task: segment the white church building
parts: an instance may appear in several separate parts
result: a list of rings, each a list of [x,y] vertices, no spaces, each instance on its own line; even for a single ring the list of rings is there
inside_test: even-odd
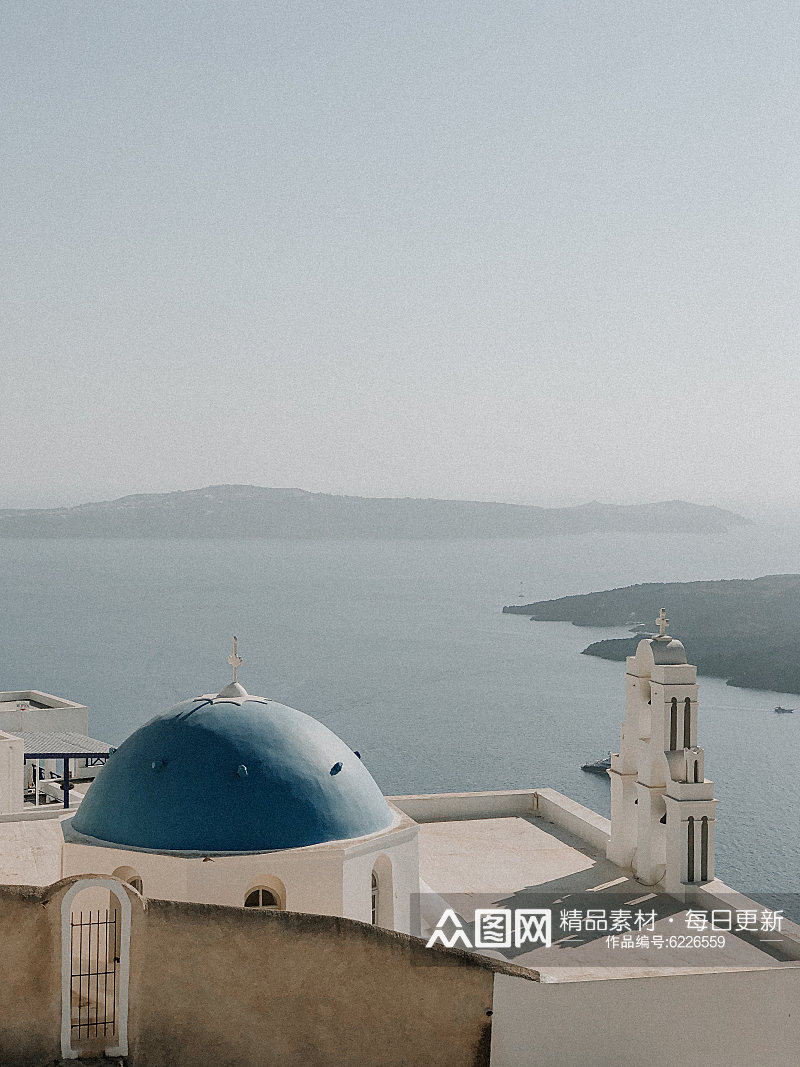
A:
[[[788,1067],[800,1058],[800,928],[718,881],[714,868],[716,802],[699,744],[697,674],[661,612],[658,635],[642,639],[626,666],[626,707],[619,751],[611,758],[611,821],[545,786],[502,791],[385,797],[358,754],[311,716],[244,690],[234,644],[233,679],[219,691],[190,698],[138,727],[115,751],[91,749],[87,722],[50,723],[50,750],[17,720],[0,737],[0,928],[12,977],[0,991],[0,1063],[29,1065],[101,1054],[126,1057],[133,1067],[214,1063],[481,1065],[654,1065],[691,1061],[710,1067]],[[74,762],[54,802],[25,802],[25,761],[43,767],[45,756]],[[495,925],[547,912],[547,938],[482,938],[487,914]]]

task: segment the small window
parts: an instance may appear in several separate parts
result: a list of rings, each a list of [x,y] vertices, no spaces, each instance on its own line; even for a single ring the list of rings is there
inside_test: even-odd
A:
[[[128,884],[134,889],[141,894],[143,891],[143,885],[142,878],[137,875],[132,877],[127,880]]]
[[[265,888],[258,888],[249,892],[245,899],[244,906],[250,908],[261,908],[278,909],[280,906],[275,894],[270,890]]]
[[[373,925],[377,925],[378,919],[379,891],[379,885],[376,873],[373,870],[371,878],[371,921]]]

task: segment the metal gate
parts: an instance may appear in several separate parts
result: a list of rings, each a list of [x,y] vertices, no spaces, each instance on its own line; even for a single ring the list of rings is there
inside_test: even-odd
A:
[[[94,1038],[115,1035],[117,1030],[118,974],[119,956],[118,911],[107,909],[88,912],[88,919],[83,911],[71,914],[71,1030],[73,1043]]]

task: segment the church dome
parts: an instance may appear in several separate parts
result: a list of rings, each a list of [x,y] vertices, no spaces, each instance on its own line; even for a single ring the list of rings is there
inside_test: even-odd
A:
[[[387,828],[394,818],[384,796],[359,757],[327,727],[304,713],[275,702],[248,695],[236,681],[219,694],[185,701],[137,729],[110,757],[71,821],[71,830],[103,842],[135,849],[174,852],[221,853],[272,851],[359,837]]]

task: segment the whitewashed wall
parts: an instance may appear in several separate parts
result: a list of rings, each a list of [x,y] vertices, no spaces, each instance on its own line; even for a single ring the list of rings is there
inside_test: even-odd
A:
[[[490,1064],[495,1067],[574,1067],[580,1063],[594,1067],[672,1067],[683,1063],[714,1067],[797,1067],[800,1045],[800,966],[794,964],[756,970],[555,983],[532,983],[511,975],[495,974]]]

